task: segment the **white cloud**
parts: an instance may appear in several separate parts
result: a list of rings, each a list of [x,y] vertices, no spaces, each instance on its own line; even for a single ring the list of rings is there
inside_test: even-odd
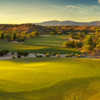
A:
[[[98,0],[98,3],[100,3],[100,0]]]
[[[65,6],[66,8],[71,9],[79,9],[80,7],[81,6],[72,5],[69,5]]]

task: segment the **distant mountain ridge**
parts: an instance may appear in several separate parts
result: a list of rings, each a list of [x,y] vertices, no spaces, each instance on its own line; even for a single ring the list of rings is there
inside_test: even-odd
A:
[[[38,25],[47,26],[100,26],[100,21],[96,21],[88,22],[82,22],[68,21],[61,21],[53,20],[51,21],[47,21],[39,23],[35,23]]]

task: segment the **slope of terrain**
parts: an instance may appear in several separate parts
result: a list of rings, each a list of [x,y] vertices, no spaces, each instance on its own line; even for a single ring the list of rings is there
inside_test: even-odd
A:
[[[100,66],[100,60],[96,59],[71,59],[73,58],[65,59],[60,59],[62,58],[57,59],[53,58],[54,59],[48,58],[44,58],[46,59],[40,58],[36,59],[22,59],[10,61],[0,61],[0,100],[52,100],[50,99],[55,100],[99,100],[100,94]]]
[[[86,22],[82,22],[68,21],[61,21],[54,20],[50,21],[46,21],[41,23],[36,24],[38,25],[49,26],[100,26],[100,21]]]
[[[1,23],[0,28],[0,35],[1,33],[6,34],[13,34],[11,33],[16,34],[20,34],[20,35],[24,33],[27,34],[29,34],[33,32],[38,32],[40,36],[41,35],[48,35],[52,33],[53,31],[55,34],[59,34],[59,32],[62,34],[67,34],[69,32],[85,32],[90,33],[91,32],[95,32],[97,28],[100,28],[99,25],[100,27],[99,23],[98,25],[81,25],[83,26],[79,25],[73,25],[69,24],[63,25],[64,24],[60,25],[56,26],[58,25],[52,25],[48,26],[50,25],[43,26],[32,24],[22,24],[16,25],[10,24],[12,25],[8,24],[6,24],[2,25]]]

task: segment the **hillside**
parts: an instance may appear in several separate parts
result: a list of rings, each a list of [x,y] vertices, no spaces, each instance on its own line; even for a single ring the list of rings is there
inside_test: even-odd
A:
[[[40,32],[42,34],[48,33],[50,30],[49,28],[37,25],[31,24],[18,24],[20,25],[16,24],[17,25],[13,24],[1,24],[0,27],[0,31],[3,31],[5,33],[18,33],[16,32],[21,33],[21,32],[30,33],[36,31]]]
[[[62,35],[63,33],[66,34],[69,32],[94,32],[97,30],[95,29],[100,27],[98,26],[72,26],[74,25],[70,26],[43,26],[32,24],[21,24],[17,25],[9,24],[3,24],[5,25],[1,24],[0,27],[0,32],[3,32],[4,34],[8,33],[6,34],[11,33],[19,33],[17,34],[26,33],[31,33],[35,31],[39,32],[41,34],[39,35],[46,34],[50,34],[51,32],[55,32],[56,34],[60,32]]]
[[[68,21],[58,21],[54,20],[52,21],[46,21],[41,23],[37,23],[37,25],[48,26],[84,26],[82,25],[89,26],[100,26],[100,21],[86,22],[82,22]]]
[[[13,61],[0,61],[0,100],[87,100],[88,97],[88,100],[99,100],[100,98],[100,66],[100,60],[94,59],[70,59],[72,58],[66,59],[68,58],[64,59],[57,58],[59,59],[53,58],[44,58],[46,59],[40,58],[36,59],[21,59]]]

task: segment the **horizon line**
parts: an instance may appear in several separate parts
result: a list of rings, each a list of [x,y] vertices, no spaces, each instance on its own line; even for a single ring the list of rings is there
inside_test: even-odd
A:
[[[72,22],[85,23],[98,22],[100,22],[100,20],[87,21],[81,21],[69,20],[44,20],[46,21],[35,22],[31,22],[19,23],[0,23],[0,25],[15,25],[28,24],[40,24],[45,22],[49,22],[53,21],[62,22],[66,21],[67,23],[67,21]]]

